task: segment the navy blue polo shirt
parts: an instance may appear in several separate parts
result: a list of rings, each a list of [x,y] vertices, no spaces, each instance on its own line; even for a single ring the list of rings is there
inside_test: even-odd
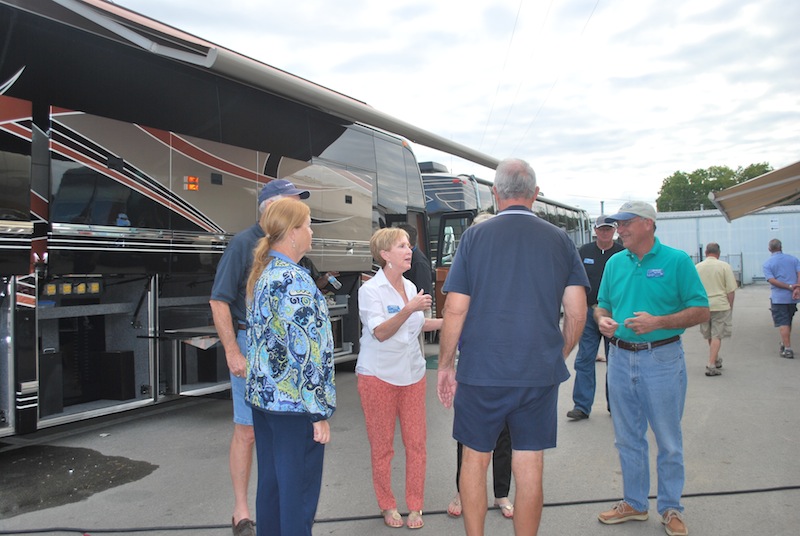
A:
[[[246,322],[246,286],[253,259],[253,252],[259,240],[266,235],[257,223],[252,226],[238,233],[232,238],[218,264],[210,298],[214,300],[229,303],[234,325]]]
[[[463,234],[443,290],[469,295],[470,303],[460,341],[460,354],[457,371],[457,382],[481,386],[548,386],[563,382],[569,375],[562,353],[564,343],[559,323],[562,298],[566,287],[576,285],[589,287],[589,282],[575,246],[564,231],[537,217],[529,210],[522,206],[505,209],[495,217],[469,229]]]

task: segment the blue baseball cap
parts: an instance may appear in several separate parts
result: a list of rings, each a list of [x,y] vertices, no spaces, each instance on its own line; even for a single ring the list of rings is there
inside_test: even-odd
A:
[[[298,196],[302,199],[306,199],[310,196],[310,192],[306,190],[301,190],[295,187],[293,183],[284,179],[275,179],[265,185],[260,192],[258,196],[258,203],[259,205],[266,200],[278,196]]]

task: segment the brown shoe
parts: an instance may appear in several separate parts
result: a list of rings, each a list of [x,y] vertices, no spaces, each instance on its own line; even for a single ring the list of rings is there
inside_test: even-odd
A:
[[[670,536],[688,536],[688,530],[683,519],[683,515],[678,510],[670,509],[663,514],[661,522],[664,524],[666,533]]]
[[[599,521],[605,524],[617,524],[632,520],[644,521],[648,519],[648,511],[635,511],[626,501],[620,501],[611,509],[598,515]]]
[[[232,517],[232,526],[233,536],[256,536],[255,528],[255,524],[252,520],[245,518],[240,520],[238,523],[234,523]]]

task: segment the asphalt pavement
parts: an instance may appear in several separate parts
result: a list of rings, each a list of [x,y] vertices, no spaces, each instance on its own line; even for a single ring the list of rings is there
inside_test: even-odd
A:
[[[72,426],[47,429],[34,435],[0,439],[0,534],[147,534],[155,536],[229,535],[232,503],[227,457],[231,430],[230,401],[219,397],[197,397]],[[733,337],[722,342],[723,375],[709,378],[704,375],[708,347],[695,327],[684,334],[689,383],[683,427],[686,470],[684,501],[687,525],[691,535],[797,535],[800,531],[800,361],[778,357],[778,334],[771,321],[767,285],[757,284],[738,290],[735,303]],[[596,517],[621,497],[621,474],[603,388],[604,363],[598,363],[598,389],[590,419],[574,422],[564,416],[571,407],[572,377],[560,387],[558,447],[545,453],[545,507],[539,535],[664,535],[652,500],[649,520],[604,527]],[[358,535],[403,534],[407,529],[389,529],[382,524],[371,483],[368,445],[352,367],[337,367],[338,408],[332,420],[332,442],[327,446],[322,491],[314,535]],[[463,534],[463,521],[446,516],[446,508],[455,491],[455,442],[451,439],[452,413],[439,405],[435,392],[436,371],[428,370],[428,454],[424,533],[443,536]],[[394,465],[394,487],[401,512],[407,512],[404,498],[404,456],[398,427]],[[513,525],[494,509],[487,516],[487,535],[513,535]],[[655,495],[655,446],[651,435],[651,495]],[[427,345],[431,366],[435,366],[436,345]],[[796,329],[794,348],[800,350],[800,328]],[[257,486],[251,481],[251,504]]]

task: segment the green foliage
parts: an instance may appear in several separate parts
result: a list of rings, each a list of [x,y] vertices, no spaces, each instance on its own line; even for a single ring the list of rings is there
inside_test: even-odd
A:
[[[709,192],[722,190],[773,170],[769,163],[752,164],[744,168],[740,167],[734,170],[726,166],[713,166],[706,169],[698,169],[690,173],[679,171],[664,179],[656,203],[658,212],[698,210],[714,208],[708,197]]]

